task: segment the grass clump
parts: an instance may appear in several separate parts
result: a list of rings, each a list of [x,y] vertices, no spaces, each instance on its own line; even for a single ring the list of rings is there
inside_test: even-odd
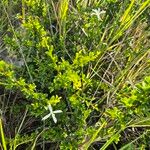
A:
[[[2,140],[2,147],[5,149],[58,149],[66,150],[77,149],[103,149],[148,148],[149,122],[149,64],[150,45],[148,41],[149,37],[149,6],[150,0],[140,1],[130,0],[121,1],[115,0],[88,1],[84,0],[75,2],[67,0],[58,1],[48,0],[43,1],[39,0],[28,1],[27,0],[20,1],[2,1],[0,4],[3,9],[2,18],[5,18],[6,23],[1,26],[0,32],[3,33],[1,44],[4,50],[5,54],[0,62],[0,83],[2,92],[1,97],[2,101],[1,106],[2,113],[5,119],[8,124],[3,126],[4,130],[1,134],[6,133]],[[19,6],[19,10],[15,12],[15,6]],[[21,121],[18,113],[22,114]],[[9,131],[11,125],[11,131]]]

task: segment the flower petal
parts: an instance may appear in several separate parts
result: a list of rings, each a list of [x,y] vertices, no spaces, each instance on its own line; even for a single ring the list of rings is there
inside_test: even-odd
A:
[[[58,113],[62,113],[62,110],[57,110],[52,112],[55,114]]]
[[[53,112],[51,105],[48,105],[48,107],[51,113]]]
[[[43,121],[47,119],[52,115],[50,114],[47,115],[42,118],[42,122]]]
[[[57,123],[57,117],[56,119],[55,114],[52,114],[52,116],[54,123]]]

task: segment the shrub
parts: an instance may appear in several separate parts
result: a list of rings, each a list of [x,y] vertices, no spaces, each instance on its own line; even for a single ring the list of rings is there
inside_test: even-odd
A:
[[[149,0],[144,2],[126,1],[122,2],[118,1],[111,1],[91,2],[79,1],[75,4],[66,0],[60,1],[22,0],[21,8],[16,16],[17,25],[12,24],[10,19],[8,30],[10,34],[7,34],[3,40],[9,54],[16,59],[17,63],[13,62],[10,64],[4,61],[0,61],[0,84],[7,89],[20,94],[24,101],[22,106],[24,110],[29,111],[28,115],[25,113],[24,117],[12,141],[8,138],[10,147],[17,148],[23,140],[27,142],[26,147],[38,148],[38,145],[42,146],[41,141],[50,141],[50,146],[58,147],[63,150],[68,149],[86,149],[94,147],[94,142],[106,142],[100,144],[99,148],[104,149],[115,142],[116,144],[121,138],[121,132],[129,128],[138,126],[139,115],[146,125],[145,118],[149,118],[148,99],[148,78],[138,85],[136,83],[148,74],[149,70],[145,71],[149,66],[149,61],[148,26],[148,12]],[[24,133],[20,131],[26,118],[34,118],[30,124],[35,128],[29,133]],[[13,114],[17,115],[17,107],[21,107],[19,102],[15,105]],[[9,14],[7,14],[6,5],[2,2],[6,15],[9,21]],[[131,86],[126,85],[126,82],[132,83]],[[132,117],[137,120],[132,122]],[[134,90],[132,86],[135,86]]]

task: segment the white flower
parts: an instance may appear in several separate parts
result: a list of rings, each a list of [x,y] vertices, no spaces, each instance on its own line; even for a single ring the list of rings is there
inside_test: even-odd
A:
[[[100,8],[97,9],[92,9],[92,12],[94,12],[90,15],[96,15],[99,21],[100,19],[102,22],[101,15],[106,13],[106,11],[102,10],[101,12]]]
[[[48,119],[51,115],[53,120],[56,124],[57,123],[57,119],[55,115],[55,114],[59,113],[63,113],[62,112],[61,110],[55,110],[54,112],[51,106],[52,105],[47,105],[49,106],[45,109],[49,109],[50,113],[43,117],[42,120],[44,120]]]

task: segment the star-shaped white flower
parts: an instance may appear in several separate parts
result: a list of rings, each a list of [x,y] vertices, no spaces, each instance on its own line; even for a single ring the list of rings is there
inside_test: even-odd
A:
[[[96,15],[99,21],[100,19],[102,22],[101,15],[106,13],[106,11],[102,10],[101,12],[100,8],[96,9],[92,9],[93,13],[90,15]]]
[[[55,110],[54,112],[51,106],[51,105],[47,105],[49,106],[45,109],[49,109],[50,113],[43,117],[42,120],[43,121],[47,119],[48,119],[51,115],[54,122],[55,123],[57,123],[57,119],[55,115],[55,114],[59,113],[63,113],[62,112],[61,110]]]

